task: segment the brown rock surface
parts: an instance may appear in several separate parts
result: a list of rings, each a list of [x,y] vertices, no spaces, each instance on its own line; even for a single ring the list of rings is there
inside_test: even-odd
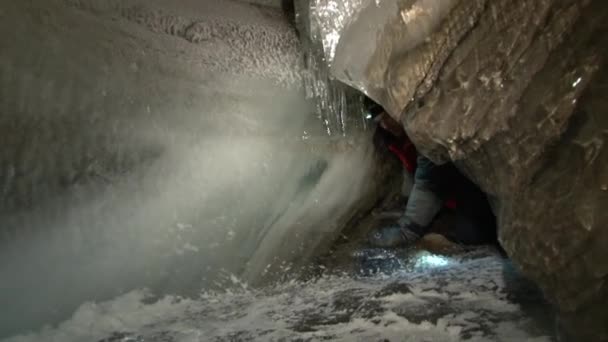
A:
[[[500,238],[506,250],[526,274],[541,286],[545,294],[560,310],[564,326],[583,340],[608,340],[608,261],[608,151],[606,145],[608,134],[605,94],[607,77],[606,63],[608,4],[604,1],[539,0],[455,1],[397,1],[357,1],[352,16],[334,27],[341,37],[330,60],[333,73],[341,80],[367,93],[385,106],[395,118],[400,119],[420,150],[437,162],[451,160],[490,195],[499,220]]]

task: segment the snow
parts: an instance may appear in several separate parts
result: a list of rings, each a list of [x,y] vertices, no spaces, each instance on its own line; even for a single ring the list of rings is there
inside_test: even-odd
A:
[[[449,258],[450,266],[431,269],[417,266],[401,268],[390,274],[361,277],[351,274],[334,275],[329,273],[309,281],[291,281],[259,289],[248,288],[235,275],[227,275],[224,283],[236,285],[223,292],[203,292],[197,299],[187,299],[171,296],[155,298],[145,290],[133,291],[108,302],[83,304],[69,320],[55,327],[8,339],[3,342],[22,342],[45,341],[53,342],[102,341],[288,341],[296,340],[369,341],[389,340],[396,341],[552,341],[551,330],[541,326],[518,305],[509,299],[504,274],[508,263],[496,254],[473,258]]]

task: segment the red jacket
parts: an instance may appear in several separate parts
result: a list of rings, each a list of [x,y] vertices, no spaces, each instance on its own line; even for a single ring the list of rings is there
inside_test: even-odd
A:
[[[405,168],[412,176],[415,172],[417,164],[417,151],[415,145],[408,139],[410,138],[405,137],[402,142],[394,142],[390,143],[388,147],[391,152],[397,156]],[[455,209],[457,206],[457,202],[452,198],[450,197],[445,201],[444,206],[450,209]]]

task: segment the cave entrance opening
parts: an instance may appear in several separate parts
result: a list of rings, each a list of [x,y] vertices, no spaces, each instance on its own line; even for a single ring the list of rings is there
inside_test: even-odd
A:
[[[391,118],[379,104],[366,97],[363,102],[365,117],[371,122],[370,126],[374,130],[373,139],[377,153],[388,154],[390,162],[396,164],[397,176],[396,186],[376,211],[381,220],[375,229],[381,231],[385,225],[398,225],[402,230],[415,232],[420,238],[421,243],[432,249],[461,246],[493,245],[501,249],[497,239],[496,218],[485,193],[475,184],[459,171],[453,163],[437,165],[420,153],[405,131],[402,124]],[[435,246],[438,242],[442,246]]]

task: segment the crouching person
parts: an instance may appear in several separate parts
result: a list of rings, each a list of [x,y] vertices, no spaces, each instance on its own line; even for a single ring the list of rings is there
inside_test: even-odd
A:
[[[404,213],[395,224],[379,228],[371,232],[368,237],[371,245],[377,247],[395,247],[412,245],[429,233],[439,233],[452,242],[465,245],[491,244],[496,242],[496,222],[490,206],[484,193],[473,183],[461,174],[453,164],[437,165],[423,155],[417,153],[400,124],[394,120],[378,105],[367,101],[368,111],[374,122],[378,123],[378,136],[383,137],[387,146],[401,161],[406,172],[412,176],[413,182]],[[433,224],[441,220],[443,224]]]

